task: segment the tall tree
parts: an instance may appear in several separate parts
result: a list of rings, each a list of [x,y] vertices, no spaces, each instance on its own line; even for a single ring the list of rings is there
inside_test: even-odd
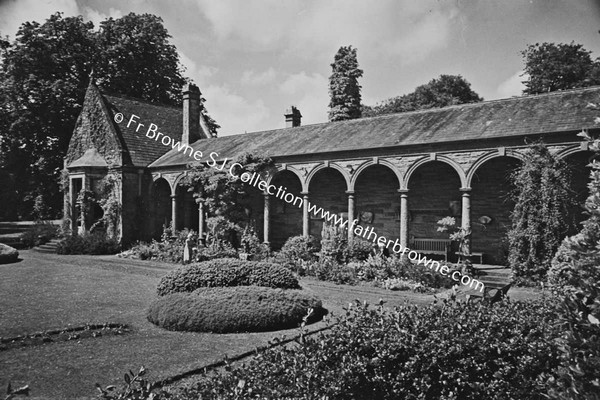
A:
[[[460,75],[440,75],[439,78],[433,79],[426,84],[417,87],[414,92],[386,100],[375,106],[363,106],[363,116],[368,117],[387,114],[433,108],[459,104],[478,102],[483,100],[478,94],[471,89],[471,84]]]
[[[364,71],[359,68],[357,58],[357,49],[350,46],[342,46],[335,55],[334,61],[331,65],[332,69],[332,73],[329,79],[329,94],[330,92],[329,117],[329,121],[336,121],[359,118],[361,117],[361,87],[358,82],[358,78],[362,77]]]
[[[524,71],[528,77],[523,83],[525,84],[524,94],[536,94],[554,91],[585,87],[600,83],[600,62],[591,60],[591,52],[584,49],[582,45],[573,43],[569,44],[546,43],[530,45],[521,53],[525,64]]]
[[[92,22],[86,22],[80,17],[63,18],[62,13],[54,13],[44,23],[26,22],[20,27],[13,42],[0,41],[0,168],[11,174],[17,186],[19,215],[24,218],[57,218],[62,208],[62,197],[58,185],[62,163],[88,85],[90,72],[93,68],[100,88],[106,91],[169,104],[180,104],[180,90],[185,81],[175,48],[169,41],[169,36],[159,17],[146,14],[140,15],[130,14],[120,19],[109,19],[101,23],[101,31],[95,32]],[[215,135],[218,126],[206,113]]]

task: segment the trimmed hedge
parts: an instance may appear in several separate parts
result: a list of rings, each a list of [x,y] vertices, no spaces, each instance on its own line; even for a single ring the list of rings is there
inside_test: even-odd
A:
[[[320,300],[299,290],[285,290],[254,286],[240,286],[236,287],[201,288],[191,293],[174,293],[160,297],[153,302],[148,311],[147,317],[150,322],[169,330],[224,333],[243,332],[256,332],[285,329],[299,326],[311,307],[313,311],[309,323],[319,319],[327,313]]]
[[[174,270],[162,278],[158,286],[157,291],[159,296],[180,292],[190,292],[203,287],[220,287],[247,286],[251,285],[285,289],[296,289],[300,288],[299,282],[291,271],[281,266],[272,263],[251,261],[230,258],[228,259],[217,259],[189,265]]]

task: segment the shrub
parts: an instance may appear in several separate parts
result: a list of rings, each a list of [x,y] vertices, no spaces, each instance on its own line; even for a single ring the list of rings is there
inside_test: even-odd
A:
[[[93,255],[112,254],[118,253],[120,249],[120,245],[118,241],[112,238],[108,238],[104,232],[97,232],[95,233],[86,233],[82,235],[72,236],[67,237],[58,243],[57,250],[57,254],[89,254]]]
[[[275,255],[275,261],[296,272],[302,275],[305,274],[304,267],[307,263],[315,261],[318,257],[314,253],[318,251],[319,247],[318,241],[312,236],[307,237],[301,236],[294,236],[287,239],[287,240],[279,252]]]
[[[19,252],[15,249],[7,245],[0,243],[0,264],[4,264],[16,262],[17,261],[19,256]]]
[[[312,320],[320,319],[325,313],[320,301],[314,297],[297,290],[285,290],[254,286],[239,286],[237,287],[201,288],[191,293],[173,293],[159,298],[152,303],[147,314],[148,320],[157,325],[170,330],[225,333],[240,332],[253,332],[286,329],[298,326],[310,309],[314,310]]]
[[[373,242],[358,238],[353,238],[353,240],[348,243],[344,253],[344,257],[347,262],[358,261],[363,261],[368,259],[371,254],[373,247]]]
[[[238,257],[238,252],[234,249],[226,242],[211,245],[207,247],[199,246],[197,240],[198,240],[196,231],[185,229],[177,232],[173,235],[170,229],[166,228],[162,236],[160,241],[153,240],[149,243],[139,242],[134,245],[128,250],[120,254],[119,257],[134,258],[138,258],[142,260],[153,260],[172,263],[182,263],[185,242],[190,234],[193,245],[192,250],[192,260],[197,261],[205,261],[220,258],[233,258]]]
[[[251,260],[258,261],[264,260],[268,259],[270,252],[269,246],[261,242],[257,235],[255,230],[249,224],[244,230],[241,237],[241,251],[245,252]]]
[[[557,342],[561,351],[560,364],[556,369],[549,374],[545,374],[550,399],[600,399],[600,380],[597,375],[600,368],[600,316],[600,285],[596,282],[584,282],[581,288],[574,291],[566,296],[558,322],[558,329],[562,333]]]
[[[392,399],[543,399],[544,385],[537,379],[541,373],[549,371],[557,365],[558,347],[552,340],[554,332],[550,323],[555,311],[550,300],[520,303],[501,302],[492,307],[450,302],[441,306],[434,305],[423,307],[406,305],[390,311],[381,307],[374,309],[357,302],[330,332],[309,336],[303,335],[296,345],[275,347],[264,352],[242,365],[230,366],[229,370],[208,375],[191,388],[185,389],[184,398],[239,398]]]
[[[569,173],[565,162],[553,155],[543,144],[537,144],[530,148],[522,165],[514,171],[511,177],[515,185],[513,196],[516,205],[511,215],[512,227],[508,233],[509,243],[509,262],[517,282],[526,283],[538,282],[545,279],[555,253],[562,240],[572,225],[572,221],[568,220],[570,206],[574,204],[573,192],[569,190]]]
[[[286,289],[295,289],[300,287],[297,278],[288,269],[272,263],[249,261],[244,261],[237,259],[218,259],[185,266],[172,271],[161,279],[157,289],[159,297],[176,292],[191,292],[202,287],[224,287],[252,285]]]
[[[32,228],[28,230],[21,235],[21,241],[26,247],[30,248],[41,245],[46,243],[58,235],[59,230],[58,226],[48,222],[40,222],[35,224]]]

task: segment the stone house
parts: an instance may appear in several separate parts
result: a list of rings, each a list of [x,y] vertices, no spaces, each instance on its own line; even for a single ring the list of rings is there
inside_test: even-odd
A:
[[[587,166],[592,154],[577,133],[586,130],[593,134],[600,130],[600,87],[595,87],[403,113],[347,121],[301,126],[301,113],[293,106],[285,113],[287,128],[215,138],[210,136],[200,113],[200,91],[191,84],[184,88],[182,108],[154,104],[135,99],[104,94],[91,83],[64,162],[70,184],[65,199],[65,217],[73,230],[88,230],[105,210],[97,206],[81,219],[81,189],[99,194],[108,175],[112,177],[111,193],[119,209],[116,215],[116,233],[125,243],[159,236],[165,223],[177,228],[204,229],[205,210],[180,183],[190,164],[200,158],[204,163],[212,152],[222,159],[232,159],[245,152],[269,156],[276,162],[276,171],[264,173],[265,180],[331,212],[371,227],[379,234],[410,247],[417,239],[446,240],[448,234],[437,232],[436,221],[447,216],[454,216],[462,226],[472,229],[471,250],[482,254],[486,262],[499,262],[503,255],[503,239],[510,223],[509,216],[513,206],[507,196],[510,186],[509,174],[523,157],[523,153],[532,142],[543,140],[551,150],[574,167],[572,186],[582,201],[586,198]],[[252,195],[250,212],[263,241],[276,248],[292,235],[320,235],[324,220],[309,214],[307,207],[294,207],[257,189]],[[174,142],[150,139],[148,129],[160,132]],[[175,140],[190,151],[173,148]]]

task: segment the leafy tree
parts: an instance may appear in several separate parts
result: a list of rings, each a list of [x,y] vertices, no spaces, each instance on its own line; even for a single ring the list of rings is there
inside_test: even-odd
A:
[[[357,53],[357,49],[350,46],[342,46],[335,55],[334,61],[331,65],[332,69],[329,86],[330,100],[329,109],[329,121],[336,121],[359,118],[361,117],[361,87],[358,82],[358,78],[362,77],[364,71],[358,68]]]
[[[600,61],[592,61],[591,52],[584,49],[582,45],[573,43],[565,44],[546,43],[530,45],[521,53],[525,63],[524,71],[528,77],[524,83],[526,87],[522,93],[526,94],[536,94],[554,91],[585,87],[600,83]]]
[[[62,208],[62,195],[58,187],[64,156],[81,107],[92,69],[99,85],[102,90],[170,104],[180,104],[180,90],[185,81],[175,48],[169,41],[169,36],[160,18],[149,14],[137,15],[132,13],[120,19],[109,19],[101,23],[101,29],[96,33],[92,22],[86,22],[80,17],[63,17],[61,13],[54,13],[43,24],[28,21],[20,26],[13,43],[0,39],[0,167],[11,174],[17,184],[19,215],[24,218],[54,218],[59,216]],[[214,135],[219,126],[204,112]]]
[[[483,100],[478,94],[471,89],[471,84],[459,75],[440,75],[440,77],[432,80],[426,84],[418,86],[414,92],[404,95],[388,99],[373,107],[369,106],[363,106],[363,117],[369,117],[380,115],[425,109],[442,107],[459,104],[479,102]]]
[[[574,193],[569,189],[570,173],[566,164],[551,153],[544,144],[539,143],[534,145],[529,149],[521,166],[514,171],[511,177],[515,187],[512,194],[516,205],[511,215],[512,227],[508,233],[509,245],[509,263],[517,280],[526,283],[538,282],[544,279],[557,249],[565,235],[573,225],[569,213],[569,209],[574,203]]]

